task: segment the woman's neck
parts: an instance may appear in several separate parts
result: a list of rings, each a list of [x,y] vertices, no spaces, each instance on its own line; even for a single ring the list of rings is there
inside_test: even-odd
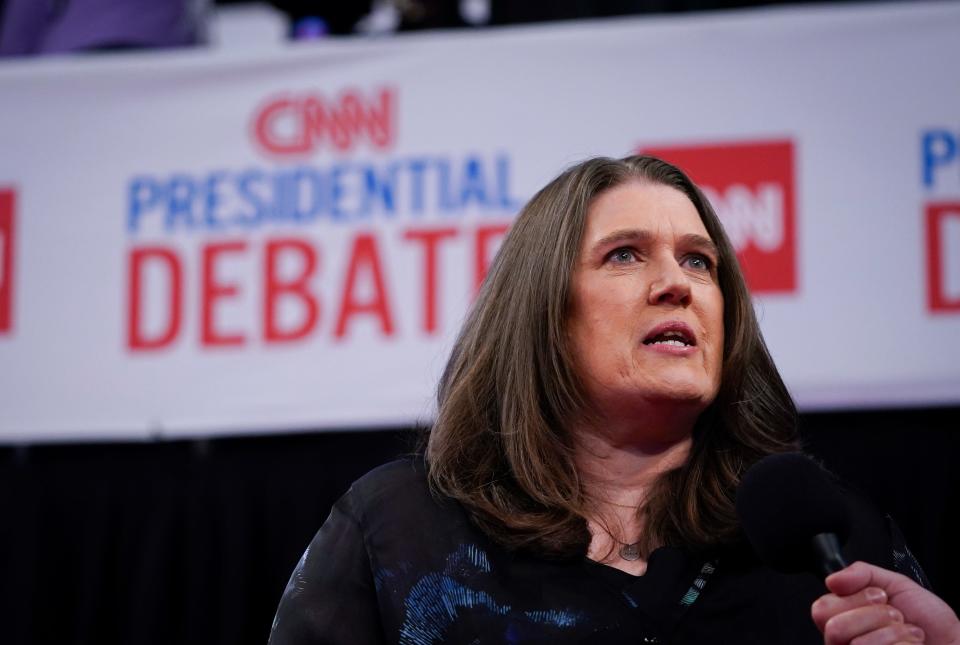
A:
[[[620,555],[623,546],[637,542],[643,529],[638,508],[642,505],[650,487],[659,475],[683,463],[689,453],[692,442],[692,432],[677,433],[677,437],[667,441],[648,439],[652,435],[639,428],[618,427],[605,424],[602,431],[586,426],[575,429],[577,444],[576,458],[578,470],[581,474],[587,503],[588,526],[592,536],[587,557],[639,576],[646,571],[646,562],[642,560],[630,561]]]
[[[628,507],[635,511],[642,503],[646,492],[659,475],[683,463],[689,453],[692,442],[690,434],[668,443],[651,443],[639,441],[619,440],[608,433],[580,432],[577,436],[576,458],[578,469],[583,478],[584,488],[589,500],[597,505],[598,509]]]
[[[575,425],[572,430],[576,443],[576,458],[578,470],[583,477],[585,491],[592,496],[617,504],[628,504],[636,508],[642,501],[645,491],[660,474],[682,463],[688,456],[692,441],[693,426],[696,417],[688,414],[686,410],[679,413],[667,411],[659,413],[654,409],[648,409],[640,416],[642,423],[633,419],[596,417]]]

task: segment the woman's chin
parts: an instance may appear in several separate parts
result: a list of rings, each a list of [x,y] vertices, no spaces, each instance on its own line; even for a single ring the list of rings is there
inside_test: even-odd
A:
[[[715,389],[698,380],[679,380],[666,382],[650,390],[643,398],[651,402],[666,405],[674,404],[682,407],[697,406],[704,408],[709,405],[715,396]]]
[[[607,414],[620,414],[627,418],[652,412],[651,407],[659,408],[666,412],[672,407],[686,414],[692,409],[698,412],[710,405],[716,395],[717,389],[710,384],[698,379],[678,379],[661,381],[657,383],[646,383],[641,386],[631,384],[625,387],[607,387],[591,396],[597,408]]]
[[[674,402],[679,405],[698,405],[705,407],[711,403],[717,394],[719,378],[712,378],[704,369],[678,369],[659,374],[660,378],[646,385],[650,391],[648,398],[666,403]]]
[[[711,403],[715,395],[714,390],[695,383],[673,383],[668,387],[646,388],[642,391],[620,392],[615,396],[605,397],[605,401],[599,402],[605,418],[623,420],[630,419],[640,422],[650,430],[656,428],[674,440],[690,433],[697,418]]]

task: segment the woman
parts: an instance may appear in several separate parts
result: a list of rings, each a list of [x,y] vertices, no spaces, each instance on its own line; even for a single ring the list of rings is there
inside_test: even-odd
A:
[[[359,480],[335,507],[296,569],[279,608],[272,643],[601,642],[685,642],[804,643],[839,642],[867,634],[878,642],[917,642],[916,626],[960,632],[955,615],[939,606],[930,619],[927,592],[901,576],[885,588],[876,575],[845,571],[811,613],[811,605],[824,591],[813,575],[784,575],[762,566],[740,538],[732,499],[742,472],[765,455],[796,449],[795,408],[765,348],[732,248],[707,200],[680,170],[653,157],[587,160],[557,177],[526,205],[507,237],[455,347],[439,387],[439,412],[422,460],[389,464]],[[856,529],[847,546],[855,556],[894,569],[893,550],[903,548],[895,530],[866,503],[853,502]],[[923,609],[890,614],[897,584],[906,584]]]

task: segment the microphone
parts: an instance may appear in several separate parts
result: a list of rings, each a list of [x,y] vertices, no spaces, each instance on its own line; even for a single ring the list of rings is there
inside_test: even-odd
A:
[[[808,457],[798,453],[785,453],[766,457],[752,466],[743,477],[736,494],[736,510],[747,539],[763,563],[786,574],[812,570],[826,576],[848,566],[839,548],[849,535],[849,522],[843,493],[828,473]]]

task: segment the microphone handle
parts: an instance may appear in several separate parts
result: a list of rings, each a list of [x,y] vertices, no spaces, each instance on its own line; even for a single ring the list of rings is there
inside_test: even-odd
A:
[[[815,535],[812,539],[812,545],[823,576],[825,577],[842,569],[849,566],[842,554],[840,548],[840,544],[836,534],[827,532]]]

